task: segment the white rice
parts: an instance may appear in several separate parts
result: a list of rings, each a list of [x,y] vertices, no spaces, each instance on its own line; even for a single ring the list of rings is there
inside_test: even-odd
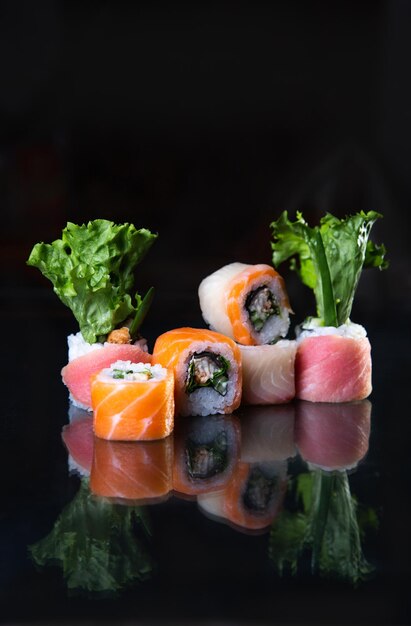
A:
[[[70,362],[76,358],[105,347],[106,345],[114,345],[108,342],[102,343],[98,342],[91,344],[85,341],[81,332],[80,331],[75,334],[71,334],[67,337],[68,349],[68,361]],[[147,352],[148,350],[146,339],[140,339],[132,345],[139,345],[141,349]]]
[[[229,408],[232,404],[236,395],[239,376],[239,369],[230,347],[224,343],[208,343],[204,341],[193,341],[189,348],[182,352],[176,368],[175,382],[176,380],[176,402],[179,413],[183,416],[205,416],[215,414],[223,414],[229,412]],[[223,396],[211,387],[200,387],[187,395],[185,388],[188,365],[191,358],[194,353],[200,353],[206,351],[222,356],[229,361],[228,378],[227,393]]]
[[[126,361],[118,360],[109,367],[102,370],[98,376],[98,380],[102,382],[111,382],[125,383],[146,382],[153,383],[165,379],[168,370],[159,364],[152,365],[148,363],[134,363],[130,361]],[[124,378],[118,378],[114,377],[115,371],[119,371],[123,372]],[[148,371],[149,377],[145,378],[144,376]]]
[[[339,336],[357,339],[366,338],[367,333],[364,327],[349,320],[348,322],[338,327],[326,326],[320,326],[318,322],[317,318],[312,318],[309,322],[304,324],[301,331],[298,335],[297,340],[300,341],[307,337],[313,337],[327,335],[337,335]]]

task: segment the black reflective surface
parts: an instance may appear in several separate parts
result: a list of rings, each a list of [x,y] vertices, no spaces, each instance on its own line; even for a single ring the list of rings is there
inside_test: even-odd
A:
[[[157,444],[123,444],[94,446],[89,415],[71,410],[59,372],[66,359],[66,334],[72,330],[72,320],[48,295],[37,293],[31,300],[32,312],[16,316],[21,329],[35,322],[36,332],[5,335],[6,356],[1,359],[3,394],[1,429],[1,618],[5,623],[79,621],[194,623],[209,621],[244,623],[409,623],[409,441],[410,429],[406,396],[408,349],[404,323],[391,328],[381,323],[367,328],[373,348],[373,394],[364,404],[336,407],[299,402],[275,408],[241,407],[234,416],[213,418],[217,435],[207,433],[201,419],[178,422],[171,438]],[[129,477],[143,472],[146,459],[158,471],[151,487],[152,472],[146,475],[144,489]],[[1,313],[6,327],[14,328],[10,300]],[[189,456],[193,473],[188,489],[183,485]],[[124,493],[116,492],[117,471],[123,474]],[[158,332],[147,324],[147,335],[150,345]],[[217,439],[217,449],[204,461],[205,448],[207,455]],[[246,497],[241,481],[250,480]]]

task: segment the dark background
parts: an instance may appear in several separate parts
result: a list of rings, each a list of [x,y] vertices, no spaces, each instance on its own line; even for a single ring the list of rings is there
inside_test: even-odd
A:
[[[230,261],[271,262],[269,223],[284,209],[301,210],[312,225],[326,210],[341,216],[373,208],[385,216],[373,227],[372,238],[386,244],[391,265],[389,272],[370,271],[360,283],[352,317],[361,323],[386,319],[388,309],[410,314],[407,238],[408,210],[411,203],[411,89],[409,80],[411,3],[404,1],[176,3],[86,1],[82,2],[6,0],[0,3],[0,131],[1,280],[10,300],[18,296],[22,287],[51,289],[37,270],[24,266],[34,242],[57,239],[68,220],[80,223],[99,217],[130,222],[159,232],[159,238],[138,271],[137,286],[142,292],[153,283],[158,297],[150,315],[154,326],[166,329],[172,324],[202,324],[195,293],[201,278]],[[312,311],[306,293],[284,266],[279,270],[285,275],[297,321]],[[168,302],[169,319],[164,322],[164,305]]]

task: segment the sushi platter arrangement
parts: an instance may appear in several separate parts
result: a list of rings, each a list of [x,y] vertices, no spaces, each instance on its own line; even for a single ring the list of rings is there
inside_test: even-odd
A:
[[[204,328],[183,327],[171,329],[156,338],[151,354],[140,331],[153,299],[153,287],[142,297],[134,289],[135,269],[155,242],[157,235],[128,223],[118,225],[101,218],[80,226],[69,222],[58,241],[35,244],[27,263],[37,268],[52,282],[55,293],[72,311],[79,325],[79,332],[68,337],[68,363],[62,368],[62,378],[74,405],[93,412],[93,431],[98,438],[114,441],[144,441],[165,439],[173,432],[175,421],[187,417],[233,414],[240,406],[251,405],[269,406],[288,403],[294,399],[312,402],[345,403],[365,400],[372,391],[371,346],[364,327],[351,321],[350,316],[355,293],[362,269],[366,267],[386,268],[385,248],[370,241],[369,236],[373,223],[382,216],[374,211],[361,212],[341,220],[327,213],[315,228],[308,225],[300,212],[293,223],[285,210],[272,225],[273,265],[232,262],[214,271],[199,283],[198,301],[205,324]],[[304,285],[314,291],[316,310],[297,325],[295,338],[287,338],[292,310],[283,278],[276,269],[288,259]]]
[[[99,219],[79,226],[68,222],[60,240],[35,245],[27,262],[51,280],[55,292],[72,311],[80,330],[68,336],[68,361],[60,374],[69,394],[69,418],[61,433],[68,455],[68,470],[81,479],[81,490],[62,512],[50,534],[31,546],[32,557],[39,566],[60,562],[69,587],[97,591],[115,590],[150,577],[155,567],[147,540],[151,507],[175,500],[195,502],[199,515],[242,534],[269,535],[269,558],[275,570],[296,572],[302,556],[310,551],[312,572],[341,578],[355,584],[367,578],[374,570],[363,555],[356,499],[351,496],[348,476],[367,455],[370,434],[372,381],[371,346],[364,327],[350,320],[354,295],[363,267],[386,268],[385,248],[368,240],[371,227],[380,215],[372,211],[340,220],[327,214],[316,227],[309,227],[300,212],[292,223],[285,212],[272,225],[273,265],[232,262],[211,272],[200,281],[196,298],[204,320],[203,328],[182,327],[170,329],[156,337],[151,351],[141,330],[153,299],[153,287],[142,297],[134,288],[134,271],[158,237],[146,229]],[[289,336],[293,311],[279,267],[286,260],[313,293],[317,309],[295,324],[295,337]],[[89,563],[100,563],[97,569],[79,567],[85,549]]]

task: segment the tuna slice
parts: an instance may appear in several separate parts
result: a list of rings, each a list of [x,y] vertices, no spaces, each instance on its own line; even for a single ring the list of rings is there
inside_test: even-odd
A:
[[[68,387],[71,400],[77,405],[90,410],[91,404],[91,396],[90,377],[101,370],[108,367],[117,360],[131,361],[135,363],[140,362],[147,363],[151,363],[151,355],[143,350],[140,346],[129,344],[106,344],[102,349],[92,351],[71,361],[63,368],[61,373],[64,384]]]
[[[296,397],[300,399],[315,402],[349,402],[366,398],[372,392],[371,377],[371,347],[367,338],[354,338],[335,335],[323,335],[304,338],[298,346],[295,364]]]
[[[295,428],[295,438],[297,447],[303,459],[308,462],[325,469],[349,469],[355,466],[367,453],[369,443],[371,414],[371,402],[365,400],[356,402],[337,404],[328,403],[315,404],[307,402],[298,403]]]
[[[63,427],[62,434],[62,438],[69,454],[69,465],[70,469],[75,471],[83,476],[89,475],[91,468],[93,456],[94,437],[93,430],[93,419],[91,415],[82,412],[84,416],[75,419],[67,425]]]
[[[273,345],[251,346],[240,346],[242,358],[243,375],[242,403],[256,405],[265,405],[287,403],[295,397],[295,381],[294,368],[297,345],[295,341],[282,340]]]

